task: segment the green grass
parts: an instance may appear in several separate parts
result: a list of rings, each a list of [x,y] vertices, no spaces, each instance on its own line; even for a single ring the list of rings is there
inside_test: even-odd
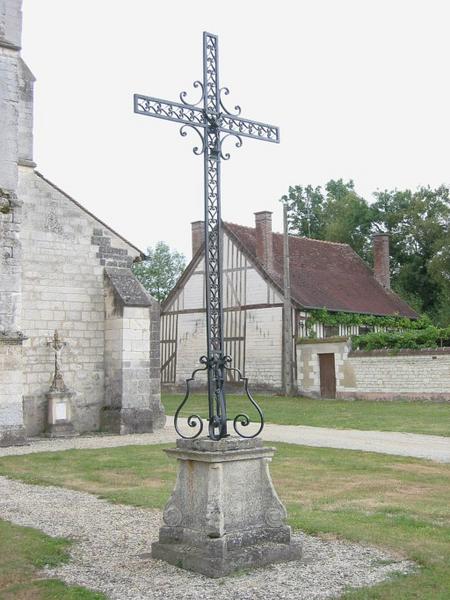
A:
[[[317,400],[298,397],[270,396],[254,395],[263,411],[266,422],[287,425],[301,425],[347,429],[393,431],[450,436],[450,403],[436,403],[421,401],[367,401]],[[227,397],[228,413],[231,417],[241,412],[247,412],[251,418],[256,418],[256,413],[244,396],[231,395]],[[197,394],[190,397],[181,414],[187,416],[194,413],[207,418],[207,403],[206,396]],[[167,414],[173,415],[184,397],[178,394],[164,394],[162,398]]]
[[[450,466],[429,461],[353,451],[306,447],[286,444],[275,444],[278,450],[271,467],[274,483],[288,509],[290,525],[310,533],[335,536],[387,548],[397,555],[415,560],[421,567],[417,574],[397,577],[376,587],[348,592],[347,598],[353,600],[373,599],[382,600],[448,600],[450,592]],[[93,450],[73,450],[57,453],[44,453],[0,458],[0,474],[34,483],[59,485],[94,493],[111,501],[154,508],[163,508],[174,485],[176,464],[161,451],[165,446],[130,446]]]
[[[92,592],[84,588],[76,586],[66,586],[63,582],[53,579],[43,579],[39,572],[44,566],[54,567],[69,560],[67,550],[72,542],[59,538],[51,538],[34,529],[18,526],[0,520],[0,600],[100,600],[105,599],[104,595]]]

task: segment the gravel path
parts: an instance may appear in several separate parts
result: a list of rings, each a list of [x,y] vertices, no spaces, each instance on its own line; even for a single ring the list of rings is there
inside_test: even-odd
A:
[[[261,437],[267,441],[279,441],[308,446],[325,447],[366,451],[434,460],[438,462],[450,462],[450,437],[393,432],[365,431],[348,429],[342,430],[327,428],[303,426],[293,426],[266,424]],[[165,429],[153,434],[136,434],[123,436],[109,435],[96,435],[67,439],[56,440],[34,439],[29,446],[0,448],[0,456],[25,454],[46,451],[57,451],[75,448],[102,448],[129,445],[142,445],[174,442],[177,437],[173,425],[173,417],[168,417]]]
[[[318,427],[273,425],[268,424],[263,431],[263,438],[272,441],[279,441],[310,446],[357,450],[427,459],[439,462],[450,463],[450,437],[394,432],[369,431],[346,429],[342,430]]]
[[[74,539],[70,563],[45,572],[45,576],[59,578],[69,584],[81,585],[103,592],[112,600],[186,600],[190,599],[245,600],[311,600],[337,597],[347,588],[373,585],[384,580],[394,573],[408,573],[415,568],[411,562],[401,560],[378,549],[341,541],[329,540],[303,535],[304,557],[303,561],[276,565],[237,576],[215,580],[181,570],[150,557],[150,542],[156,539],[161,520],[160,511],[111,504],[92,495],[60,488],[29,485],[0,477],[0,518],[22,525],[36,528],[51,536],[61,536]]]

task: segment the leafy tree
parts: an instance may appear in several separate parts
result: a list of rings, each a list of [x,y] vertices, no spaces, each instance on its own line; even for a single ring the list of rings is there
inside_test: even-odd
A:
[[[445,185],[437,188],[421,187],[414,191],[408,190],[379,191],[374,194],[374,201],[370,204],[355,192],[353,181],[330,180],[323,191],[321,187],[299,186],[290,187],[288,194],[282,197],[281,201],[287,204],[291,232],[318,239],[348,243],[360,256],[369,262],[373,261],[371,249],[371,235],[378,231],[389,231],[393,288],[419,312],[425,313],[439,325],[445,326],[450,323],[450,191]]]
[[[323,231],[325,240],[338,242],[347,243],[361,256],[365,259],[369,258],[371,247],[370,243],[372,220],[372,213],[366,200],[355,192],[353,181],[345,183],[341,180],[332,180],[326,184],[327,197],[324,212],[324,227]]]
[[[288,194],[283,196],[281,201],[287,204],[290,230],[301,236],[311,237],[317,239],[323,239],[323,231],[324,227],[323,214],[323,210],[325,202],[325,198],[320,187],[313,188],[310,184],[306,187],[298,186],[289,187]]]
[[[310,185],[304,187],[300,186],[289,187],[288,194],[282,197],[281,201],[287,204],[290,229],[293,233],[317,239],[347,243],[353,247],[363,258],[368,258],[370,250],[371,211],[366,201],[355,192],[353,181],[345,182],[340,178],[339,180],[330,180],[326,185],[324,191],[320,186],[314,188]]]
[[[375,201],[372,206],[374,229],[390,232],[390,249],[394,289],[414,306],[418,311],[427,313],[434,321],[444,325],[448,323],[450,295],[450,257],[448,253],[450,214],[450,191],[445,185],[434,190],[428,187],[419,187],[416,191],[406,190],[375,192]]]
[[[154,248],[148,247],[146,259],[138,263],[133,266],[133,272],[145,288],[160,302],[164,300],[172,289],[186,266],[186,261],[185,256],[175,250],[171,251],[170,247],[163,241],[159,241]]]

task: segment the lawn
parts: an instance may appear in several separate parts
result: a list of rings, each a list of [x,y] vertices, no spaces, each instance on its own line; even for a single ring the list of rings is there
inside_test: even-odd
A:
[[[303,425],[341,429],[393,431],[450,436],[450,403],[436,403],[420,401],[369,401],[319,400],[297,397],[254,395],[263,411],[266,422],[288,425]],[[247,412],[251,418],[255,418],[257,414],[245,397],[236,395],[228,395],[227,400],[229,418],[241,412]],[[205,395],[196,394],[190,397],[182,412],[182,415],[197,414],[207,418],[207,400]],[[162,398],[167,414],[173,415],[181,402],[183,395],[175,394],[164,394]]]
[[[410,557],[422,567],[415,575],[399,577],[373,588],[349,592],[345,598],[353,600],[373,599],[382,600],[448,600],[450,587],[450,469],[448,465],[422,460],[353,451],[306,447],[284,444],[275,444],[278,450],[271,467],[274,483],[288,509],[290,525],[314,534],[335,536],[388,548],[397,555]],[[93,450],[73,450],[56,453],[42,453],[0,458],[0,473],[26,482],[58,485],[94,493],[111,501],[149,507],[162,508],[171,492],[175,478],[175,463],[161,451],[164,446],[130,446]]]
[[[107,600],[103,594],[95,593],[78,586],[66,586],[63,582],[53,579],[43,579],[38,570],[46,566],[52,567],[67,561],[69,558],[67,550],[71,543],[70,541],[58,538],[51,538],[33,529],[16,526],[10,523],[0,520],[0,600]]]

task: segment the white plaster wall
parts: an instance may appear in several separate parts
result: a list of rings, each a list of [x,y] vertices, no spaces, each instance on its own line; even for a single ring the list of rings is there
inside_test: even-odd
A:
[[[184,285],[165,309],[166,313],[179,310],[178,321],[176,385],[184,384],[185,380],[199,364],[200,356],[206,354],[206,319],[204,296],[204,262],[202,258]],[[245,334],[245,374],[250,377],[253,385],[264,387],[277,388],[281,387],[282,365],[282,307],[269,307],[247,310],[245,329],[239,333]],[[282,299],[277,291],[265,281],[235,244],[224,234],[223,248],[224,268],[224,308],[235,308],[239,310],[240,306],[281,303]],[[224,317],[226,322],[230,313],[226,310]],[[199,373],[199,381],[207,379]],[[229,331],[225,325],[224,332]],[[186,310],[194,312],[182,312]]]
[[[282,381],[282,307],[247,310],[246,337],[246,364],[245,373],[254,386],[255,385],[277,388],[281,387]]]
[[[201,310],[205,306],[204,297],[204,262],[202,258],[184,285],[165,309],[166,314],[172,311],[178,312],[177,360],[176,377],[176,385],[182,385],[195,368],[200,367],[199,358],[206,353],[206,312]],[[281,385],[282,351],[282,311],[281,306],[246,310],[246,325],[241,334],[246,334],[245,345],[245,374],[250,377],[253,385],[278,389]],[[262,304],[277,304],[283,301],[277,291],[265,281],[239,249],[225,234],[223,245],[224,271],[224,308],[235,308],[239,310],[240,306],[248,306]],[[202,374],[198,374],[199,381],[205,383],[206,377]],[[225,321],[230,313],[225,310]]]
[[[184,288],[184,292],[181,297],[182,303],[182,309],[192,309],[202,307],[204,306],[204,271],[197,269],[188,280]]]
[[[255,268],[249,267],[247,271],[246,284],[246,290],[247,304],[279,303],[282,302],[282,298],[276,290],[264,280]]]
[[[206,326],[205,313],[187,313],[178,315],[177,363],[176,374],[176,380],[177,384],[184,384],[186,378],[190,377],[194,369],[200,368],[199,358],[206,353]],[[199,383],[203,384],[207,381],[205,375],[200,373],[196,379]]]

